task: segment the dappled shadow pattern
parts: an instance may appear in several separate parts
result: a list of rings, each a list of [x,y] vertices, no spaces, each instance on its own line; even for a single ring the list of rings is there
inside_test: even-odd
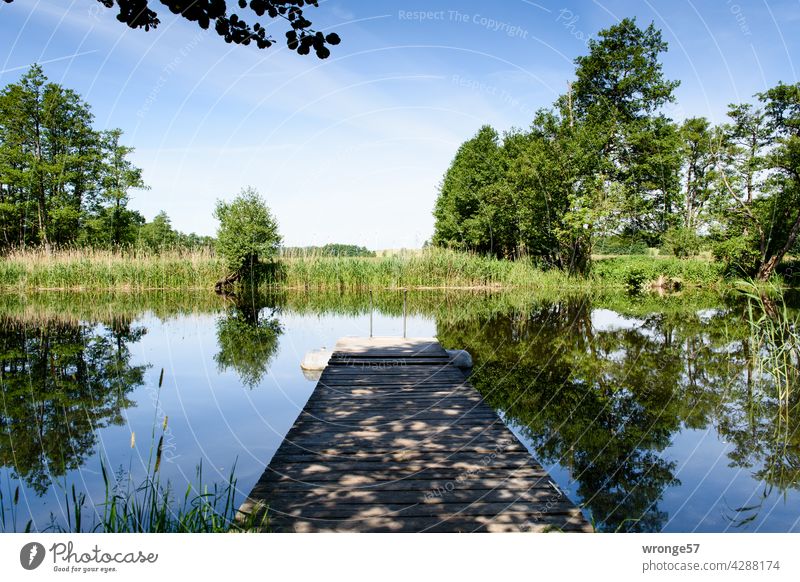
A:
[[[247,514],[267,505],[271,529],[278,531],[369,531],[408,532],[589,530],[581,511],[568,500],[463,376],[436,342],[393,339],[392,345],[375,340],[355,340],[348,352],[341,341],[316,389],[241,510]]]

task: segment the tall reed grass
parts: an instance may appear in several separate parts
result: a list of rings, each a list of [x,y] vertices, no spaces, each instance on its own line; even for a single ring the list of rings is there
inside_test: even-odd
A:
[[[689,260],[631,256],[597,260],[591,277],[574,277],[556,269],[544,270],[528,259],[513,261],[437,248],[414,252],[387,254],[376,257],[336,257],[317,254],[281,258],[263,268],[257,284],[270,287],[315,290],[338,290],[420,288],[500,288],[584,290],[599,286],[623,288],[633,281],[645,282],[667,277],[691,286],[713,286],[723,278],[721,268],[715,263],[699,259]],[[168,250],[157,253],[139,250],[111,251],[84,249],[47,252],[43,250],[18,250],[7,253],[0,262],[0,286],[6,290],[27,291],[34,289],[86,290],[209,289],[226,273],[222,260],[206,248],[195,250]]]
[[[252,505],[252,511],[243,512],[237,503],[237,484],[235,462],[225,483],[209,485],[204,481],[202,461],[197,467],[195,483],[189,483],[179,499],[170,480],[162,481],[161,469],[164,438],[169,418],[165,417],[159,424],[154,419],[145,477],[138,482],[134,481],[131,470],[118,476],[110,472],[103,461],[100,466],[104,486],[103,501],[90,507],[85,493],[77,490],[75,486],[60,485],[64,498],[65,515],[61,521],[51,514],[51,524],[44,530],[60,533],[216,533],[262,531],[269,531],[267,507],[260,503]],[[12,494],[10,478],[4,490],[0,482],[0,532],[20,532],[20,488],[17,484]],[[163,368],[157,385],[159,400],[164,377]],[[34,523],[29,518],[23,531],[30,532]],[[135,433],[131,434],[131,449],[136,445]],[[157,424],[162,431],[156,443]]]
[[[143,250],[110,251],[87,249],[71,249],[47,252],[41,248],[9,251],[0,262],[0,285],[9,290],[52,289],[70,289],[74,290],[91,289],[191,289],[210,288],[223,273],[224,267],[221,260],[208,249],[188,250],[170,250],[157,253]]]
[[[338,257],[304,257],[282,260],[272,283],[285,287],[306,289],[415,288],[435,287],[442,288],[475,287],[568,287],[585,286],[587,281],[569,277],[561,271],[543,271],[527,261],[510,261],[442,249],[429,249],[417,254],[394,254],[374,258]]]
[[[774,395],[782,405],[796,402],[800,388],[800,312],[789,310],[778,288],[766,289],[751,283],[745,294],[749,298],[747,315],[754,347],[753,351],[759,377],[769,379],[774,387]]]

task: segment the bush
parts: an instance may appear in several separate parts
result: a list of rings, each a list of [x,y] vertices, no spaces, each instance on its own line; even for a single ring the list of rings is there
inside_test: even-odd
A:
[[[760,259],[757,247],[748,237],[742,236],[738,236],[716,241],[712,247],[712,252],[715,259],[723,264],[726,275],[733,276],[752,276],[756,271]]]
[[[695,256],[699,253],[702,239],[698,236],[694,230],[686,228],[671,228],[665,233],[663,238],[664,242],[663,247],[664,252],[668,253],[680,258],[686,258]]]
[[[668,257],[664,258],[637,256],[635,257],[620,257],[598,260],[593,264],[593,272],[595,277],[606,283],[617,283],[625,286],[631,290],[641,289],[644,284],[664,279],[689,285],[707,286],[717,284],[722,276],[722,264],[698,259],[686,260]]]
[[[632,239],[630,237],[616,236],[610,236],[598,240],[594,247],[594,253],[602,255],[632,255],[647,254],[648,249],[646,243],[640,240]]]
[[[240,279],[255,272],[262,261],[273,258],[277,254],[281,240],[277,223],[263,199],[253,187],[247,187],[230,203],[218,201],[213,215],[220,221],[215,247],[228,269]]]

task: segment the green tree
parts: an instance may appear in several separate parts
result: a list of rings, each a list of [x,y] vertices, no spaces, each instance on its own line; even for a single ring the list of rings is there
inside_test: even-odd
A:
[[[89,106],[73,91],[48,82],[41,67],[34,64],[17,82],[7,85],[0,94],[0,220],[4,246],[41,244],[46,247],[80,242],[92,244],[119,244],[130,238],[138,217],[126,210],[128,188],[143,187],[140,170],[127,159],[132,150],[120,144],[121,130],[98,132],[92,128],[93,118]],[[105,222],[110,232],[102,232]]]
[[[436,224],[433,240],[434,244],[472,250],[477,252],[486,253],[494,251],[494,235],[493,228],[495,207],[489,202],[488,192],[497,182],[503,174],[502,159],[499,146],[499,135],[489,125],[482,126],[475,136],[461,145],[444,177],[436,203],[434,213]]]
[[[619,23],[599,33],[599,39],[589,41],[589,54],[575,58],[577,79],[570,92],[559,101],[571,124],[582,124],[596,135],[594,139],[602,153],[591,175],[598,175],[609,195],[621,196],[621,206],[615,230],[644,238],[649,244],[657,244],[668,227],[677,196],[677,174],[679,166],[677,130],[669,119],[658,114],[659,108],[674,100],[674,91],[680,82],[665,79],[659,57],[669,47],[652,23],[644,31],[636,25],[635,19],[625,18]]]
[[[229,274],[216,283],[217,290],[221,290],[226,286],[243,279],[254,281],[262,261],[271,259],[277,254],[282,238],[278,231],[278,225],[266,203],[254,187],[245,187],[231,202],[217,201],[214,216],[220,223],[215,244],[215,248],[224,261]]]
[[[179,237],[178,233],[172,228],[170,218],[164,211],[160,211],[151,222],[142,225],[138,231],[138,245],[156,252],[175,247],[178,243]]]
[[[100,195],[106,208],[105,219],[108,229],[108,242],[114,246],[133,242],[138,225],[136,214],[126,208],[129,201],[129,190],[134,188],[139,189],[148,189],[142,178],[142,171],[133,165],[128,156],[133,153],[134,149],[119,143],[122,133],[119,128],[101,133],[103,152],[103,161],[101,165],[100,184]]]
[[[539,110],[529,131],[515,131],[505,135],[501,145],[496,131],[486,125],[459,149],[444,178],[434,212],[436,223],[433,243],[506,257],[526,256],[573,273],[588,273],[595,237],[623,236],[657,245],[666,231],[677,226],[681,209],[680,172],[682,160],[679,128],[658,110],[672,99],[677,82],[664,79],[659,57],[668,47],[652,24],[642,31],[632,19],[626,19],[599,34],[600,38],[589,43],[590,54],[575,59],[577,79],[566,94],[558,98],[552,110]]]
[[[766,156],[766,161],[771,172],[768,182],[770,194],[768,202],[769,228],[768,242],[762,255],[757,274],[759,280],[768,280],[778,264],[795,245],[800,234],[800,82],[790,85],[779,83],[778,85],[758,95],[759,100],[763,102],[769,125],[773,133],[773,147]]]
[[[754,107],[749,104],[731,105],[729,111],[730,122],[724,128],[725,146],[721,157],[720,192],[717,205],[718,223],[715,232],[715,255],[733,269],[763,280],[769,279],[782,259],[797,243],[800,232],[800,124],[800,84],[780,84],[757,96],[763,107]]]
[[[708,220],[707,215],[708,205],[714,193],[714,188],[718,178],[717,167],[721,138],[719,129],[712,126],[706,118],[687,118],[680,127],[681,149],[684,171],[683,204],[684,212],[681,227],[693,231],[706,225]]]

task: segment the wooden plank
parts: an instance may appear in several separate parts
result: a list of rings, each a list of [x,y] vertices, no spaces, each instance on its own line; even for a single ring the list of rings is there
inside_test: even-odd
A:
[[[586,532],[592,530],[582,515],[572,513],[561,517],[558,524],[529,516],[512,514],[489,517],[482,516],[469,519],[441,519],[436,517],[420,518],[412,518],[374,517],[357,520],[315,520],[295,519],[288,520],[274,519],[273,526],[275,531],[294,532],[359,532],[363,531],[380,532],[431,532],[551,532],[555,531],[574,532]]]
[[[242,513],[267,511],[274,531],[547,531],[587,531],[591,529],[578,508],[568,500],[466,379],[462,372],[450,364],[448,355],[433,338],[341,338],[314,391],[241,509]]]

